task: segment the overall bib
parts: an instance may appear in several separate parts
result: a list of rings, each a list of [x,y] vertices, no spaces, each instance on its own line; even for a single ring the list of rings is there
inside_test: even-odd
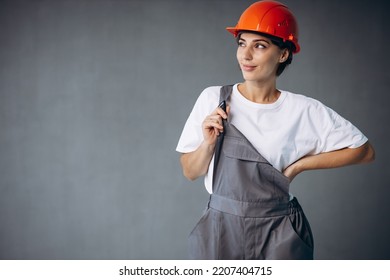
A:
[[[220,136],[216,145],[213,179],[213,190],[207,207],[203,215],[189,236],[189,250],[191,259],[313,259],[313,238],[310,226],[296,198],[290,200],[289,189],[289,179],[271,165],[253,146],[239,130],[227,120],[224,124],[224,133]],[[223,86],[221,90],[220,101],[228,99],[232,91],[232,86]]]

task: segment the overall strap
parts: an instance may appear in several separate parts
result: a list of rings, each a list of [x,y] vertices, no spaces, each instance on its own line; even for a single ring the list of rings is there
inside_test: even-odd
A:
[[[214,184],[214,175],[217,169],[217,167],[220,156],[222,150],[222,146],[224,137],[224,133],[222,133],[218,136],[217,141],[215,148],[214,162],[213,177],[213,186]],[[227,101],[231,94],[232,94],[233,86],[234,85],[225,85],[227,86],[222,86],[220,90],[220,96],[219,103],[223,101]],[[225,123],[227,121],[223,120],[223,125],[225,129],[225,126],[226,128]]]
[[[232,93],[233,87],[233,85],[224,85],[226,86],[222,86],[220,90],[220,96],[219,103],[223,101],[224,99],[226,102]]]

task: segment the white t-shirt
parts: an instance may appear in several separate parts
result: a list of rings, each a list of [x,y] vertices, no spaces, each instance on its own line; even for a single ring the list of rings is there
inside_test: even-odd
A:
[[[281,94],[276,102],[269,104],[259,104],[246,99],[238,90],[236,83],[228,103],[231,107],[229,117],[232,124],[242,132],[263,157],[277,169],[281,171],[305,155],[312,155],[337,150],[343,148],[356,148],[364,144],[368,139],[353,125],[334,111],[315,99],[281,90]],[[179,153],[188,153],[196,150],[203,141],[202,124],[206,116],[210,114],[218,106],[221,86],[214,86],[205,89],[199,96],[185,125],[176,149]],[[208,192],[212,192],[213,158],[205,178],[205,186]]]

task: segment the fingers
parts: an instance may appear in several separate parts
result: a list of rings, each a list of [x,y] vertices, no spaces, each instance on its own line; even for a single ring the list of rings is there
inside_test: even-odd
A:
[[[203,123],[204,128],[209,129],[214,128],[219,130],[223,130],[222,119],[220,115],[210,115],[208,116],[207,116]]]
[[[231,106],[227,105],[226,110],[226,111],[227,116],[230,112],[230,107]]]
[[[211,114],[207,116],[203,122],[203,127],[205,139],[207,139],[211,142],[215,141],[217,135],[218,136],[222,131],[223,133],[223,128],[222,119],[227,119],[228,115],[228,113],[230,110],[230,106],[227,106],[226,111],[228,112],[226,112],[221,108],[217,107]]]
[[[227,119],[227,114],[222,108],[218,107],[212,112],[211,116],[212,115],[218,115],[224,119]],[[230,106],[227,106],[227,110],[229,109],[230,112]]]
[[[218,107],[208,116],[206,117],[205,122],[212,126],[213,127],[220,129],[223,129],[222,123],[222,119],[227,119],[228,115],[227,114],[230,110],[230,106],[227,106],[227,112],[225,112],[222,108]]]

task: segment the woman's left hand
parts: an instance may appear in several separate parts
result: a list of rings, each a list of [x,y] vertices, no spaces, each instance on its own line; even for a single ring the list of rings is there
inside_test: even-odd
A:
[[[300,173],[299,169],[297,168],[299,160],[289,166],[283,171],[283,175],[284,175],[289,178],[290,182]]]
[[[304,171],[308,170],[323,169],[340,167],[349,165],[354,164],[363,163],[367,163],[373,161],[375,157],[375,152],[373,148],[368,141],[365,144],[357,148],[346,148],[330,152],[326,152],[315,155],[309,155],[302,158],[292,164],[286,168],[283,172],[284,175],[288,177],[292,181],[295,177],[295,176]]]

